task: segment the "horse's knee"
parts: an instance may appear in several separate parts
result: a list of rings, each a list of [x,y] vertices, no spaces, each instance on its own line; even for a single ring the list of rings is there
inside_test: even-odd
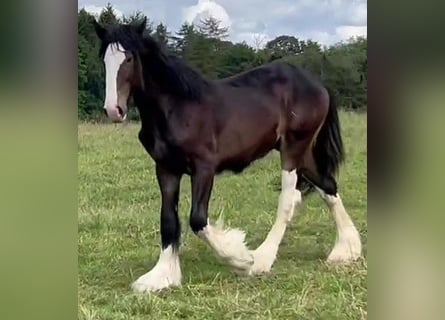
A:
[[[199,212],[192,212],[191,216],[190,217],[190,226],[194,233],[196,234],[200,231],[202,231],[207,224],[207,215]]]

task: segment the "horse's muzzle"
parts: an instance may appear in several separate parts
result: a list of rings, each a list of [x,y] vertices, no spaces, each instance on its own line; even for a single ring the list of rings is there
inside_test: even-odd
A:
[[[114,107],[108,107],[106,108],[106,112],[108,116],[112,122],[119,123],[123,122],[126,118],[127,117],[127,113],[125,109],[118,106]]]

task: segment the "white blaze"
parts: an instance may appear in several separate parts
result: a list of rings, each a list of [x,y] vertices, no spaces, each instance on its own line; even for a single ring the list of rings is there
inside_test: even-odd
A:
[[[125,59],[124,49],[120,43],[113,43],[108,45],[104,57],[106,80],[105,103],[104,108],[114,108],[118,106],[117,85],[117,77],[119,69],[122,63]]]

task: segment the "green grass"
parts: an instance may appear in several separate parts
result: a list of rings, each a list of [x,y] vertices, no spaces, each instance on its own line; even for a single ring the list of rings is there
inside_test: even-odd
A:
[[[79,171],[78,226],[79,274],[79,319],[365,319],[367,312],[367,263],[363,260],[349,267],[329,266],[324,261],[335,241],[335,225],[327,208],[316,194],[307,198],[286,233],[270,275],[254,277],[240,276],[218,261],[211,249],[191,232],[187,222],[190,208],[190,184],[188,176],[183,179],[181,189],[180,210],[183,232],[181,252],[183,282],[181,287],[159,293],[140,295],[132,293],[129,285],[156,263],[160,249],[159,222],[160,197],[154,174],[153,162],[137,140],[138,125],[102,125],[80,124],[78,137],[79,145],[78,161]],[[227,225],[244,229],[249,247],[254,248],[264,239],[274,221],[279,191],[277,187],[280,177],[278,154],[273,153],[256,163],[240,175],[227,174],[217,177],[210,204],[210,218],[214,220],[222,213]],[[340,172],[339,187],[346,208],[359,229],[366,253],[367,228],[366,223],[367,199],[367,157],[366,114],[341,112],[341,120],[347,159]]]

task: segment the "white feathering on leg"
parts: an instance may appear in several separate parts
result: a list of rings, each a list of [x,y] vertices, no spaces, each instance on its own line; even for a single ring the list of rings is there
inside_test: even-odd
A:
[[[234,267],[246,270],[253,264],[253,257],[245,243],[245,232],[239,229],[234,229],[230,228],[224,229],[224,223],[220,217],[213,226],[208,222],[207,226],[203,230],[199,232],[200,236],[206,239],[209,244],[217,254],[221,258]]]

